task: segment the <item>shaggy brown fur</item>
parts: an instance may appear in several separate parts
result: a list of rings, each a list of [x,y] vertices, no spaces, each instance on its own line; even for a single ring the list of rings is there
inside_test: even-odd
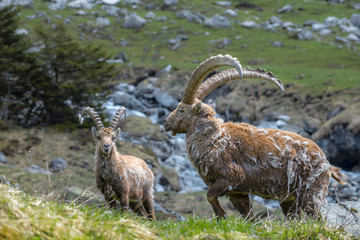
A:
[[[207,194],[208,200],[218,217],[226,217],[225,213],[218,201],[218,197],[226,195],[241,214],[248,217],[252,216],[251,206],[248,194],[252,193],[263,197],[279,200],[283,213],[290,217],[299,215],[301,209],[310,215],[317,216],[321,206],[325,201],[331,174],[336,175],[341,179],[336,167],[331,167],[324,154],[318,146],[312,141],[294,133],[279,130],[258,128],[244,123],[235,123],[229,122],[225,123],[220,119],[213,118],[215,112],[211,107],[196,99],[192,105],[181,103],[166,119],[164,125],[166,131],[172,131],[173,135],[177,133],[186,133],[186,144],[190,159],[203,180],[210,188]]]
[[[153,201],[153,186],[154,176],[152,172],[143,160],[132,156],[124,156],[117,152],[115,143],[120,133],[120,128],[115,131],[108,128],[104,128],[98,131],[93,126],[92,131],[94,136],[97,141],[95,154],[96,164],[96,170],[95,174],[96,180],[96,184],[104,196],[111,209],[116,207],[116,200],[120,201],[120,206],[126,210],[130,207],[136,212],[151,219],[155,220]]]

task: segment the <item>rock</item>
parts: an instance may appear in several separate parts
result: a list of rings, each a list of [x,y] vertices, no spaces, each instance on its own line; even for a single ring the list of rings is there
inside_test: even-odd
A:
[[[0,153],[0,162],[6,164],[8,161],[5,155],[1,152]]]
[[[360,28],[360,14],[354,14],[356,13],[352,14],[350,21],[353,25],[359,28]]]
[[[162,106],[171,110],[177,109],[178,101],[176,100],[165,91],[162,90],[158,88],[156,88],[154,92],[154,96],[157,102]]]
[[[277,10],[277,13],[288,13],[292,11],[292,6],[288,4],[288,5],[283,6],[283,7]]]
[[[127,53],[121,52],[115,56],[116,61],[117,60],[121,60],[122,63],[128,62],[129,60],[126,54]]]
[[[150,11],[151,12],[147,12],[145,16],[145,18],[152,19],[154,19],[156,17],[155,13],[154,13]]]
[[[279,41],[274,41],[271,45],[274,47],[283,47],[283,43]]]
[[[323,29],[319,31],[319,34],[322,35],[328,35],[332,33],[332,31],[328,29]]]
[[[169,65],[167,66],[161,70],[159,72],[156,76],[159,77],[164,74],[170,73],[171,69],[172,69],[172,65]]]
[[[138,29],[145,25],[146,21],[145,19],[139,16],[135,13],[133,13],[128,16],[128,17],[125,18],[125,23],[123,24],[123,28],[129,28]]]
[[[122,0],[102,0],[103,3],[111,5],[114,4],[116,4]]]
[[[90,9],[92,9],[94,5],[93,3],[89,3],[91,2],[87,0],[75,0],[75,1],[68,3],[67,6],[73,8]]]
[[[316,23],[312,25],[312,30],[315,31],[319,31],[328,27],[324,24],[318,23]]]
[[[59,172],[65,170],[67,168],[67,164],[66,160],[65,160],[62,158],[54,158],[53,160],[52,158],[49,164],[49,169],[53,172]]]
[[[348,232],[354,236],[359,237],[360,235],[360,202],[352,201],[344,201],[346,202],[334,203],[328,203],[322,206],[320,213],[321,217],[326,221],[326,225],[330,227],[334,227],[336,228],[343,229]]]
[[[351,41],[355,41],[355,42],[359,41],[359,37],[352,33],[351,33],[346,37]]]
[[[180,18],[184,18],[188,20],[189,22],[193,22],[197,23],[202,24],[203,20],[203,17],[201,15],[192,13],[190,11],[186,10],[182,10],[176,13],[176,17]]]
[[[255,28],[257,27],[257,23],[254,21],[245,21],[241,23],[241,26],[247,28]]]
[[[124,92],[119,91],[115,91],[111,96],[111,99],[115,105],[119,105],[133,110],[137,110],[141,112],[145,113],[147,109],[141,102],[132,95],[129,94]]]
[[[360,3],[351,3],[351,4],[356,10],[360,10]]]
[[[212,40],[207,43],[210,44],[216,44],[219,49],[223,48],[231,44],[233,42],[228,38],[221,38],[223,39]]]
[[[306,29],[302,29],[301,31],[296,34],[296,37],[300,40],[310,40],[314,38],[314,36],[313,32],[310,32],[312,31]]]
[[[167,21],[167,17],[165,16],[158,16],[160,17],[156,18],[156,21]]]
[[[55,11],[61,10],[65,8],[66,6],[67,0],[56,0],[55,2],[51,2],[48,6],[49,9]]]
[[[22,29],[17,29],[15,30],[15,34],[22,35],[28,35],[28,30],[26,29],[20,28]]]
[[[164,6],[168,7],[173,6],[178,4],[178,0],[164,0]]]
[[[231,9],[228,9],[224,10],[224,13],[230,16],[236,17],[237,16],[237,12]]]
[[[32,5],[34,1],[32,0],[2,0],[0,3],[0,9],[1,9],[7,6],[13,5],[30,6]]]
[[[324,24],[328,27],[334,27],[338,25],[340,21],[337,17],[331,16],[327,17],[324,21]]]
[[[229,19],[225,17],[218,14],[216,14],[210,18],[207,18],[204,23],[205,26],[210,27],[217,28],[230,27],[230,23]]]
[[[30,173],[39,174],[44,174],[49,175],[53,174],[49,171],[37,165],[30,165],[32,166],[23,168],[24,170],[30,172]]]
[[[214,4],[217,5],[225,7],[230,7],[231,6],[231,2],[227,1],[215,1]]]
[[[313,24],[317,24],[318,22],[314,20],[310,19],[312,20],[306,20],[308,21],[304,22],[303,26],[305,27],[308,26],[312,26]]]
[[[110,25],[111,24],[108,18],[103,17],[99,17],[97,18],[96,19],[96,23],[101,27],[105,27]]]
[[[107,12],[105,13],[109,16],[117,17],[119,16],[120,8],[113,6],[104,5],[100,7],[102,8],[101,9]]]
[[[156,202],[154,202],[154,208],[155,212],[161,212],[167,215],[167,217],[166,219],[170,218],[171,219],[175,218],[173,219],[180,221],[184,221],[187,219],[180,214],[174,211],[166,209],[158,203]]]
[[[316,132],[318,130],[321,123],[322,122],[318,119],[312,117],[306,116],[303,119],[304,129],[308,134],[312,134]]]
[[[263,8],[257,5],[251,3],[245,2],[243,2],[238,4],[234,7],[238,8],[253,9],[257,10],[258,11],[263,11]]]
[[[269,21],[270,24],[281,24],[282,22],[283,21],[279,18],[275,16],[271,16],[273,17],[270,17],[268,21]]]

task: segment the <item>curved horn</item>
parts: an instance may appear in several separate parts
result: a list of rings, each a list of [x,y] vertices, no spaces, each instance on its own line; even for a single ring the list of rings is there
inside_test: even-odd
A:
[[[89,115],[95,123],[98,129],[99,130],[104,128],[104,126],[100,118],[96,112],[95,112],[93,108],[87,107],[83,109],[80,118],[80,124],[82,124],[83,120],[83,115]]]
[[[126,118],[126,109],[123,107],[121,107],[116,113],[109,127],[110,129],[115,130],[115,129],[118,124],[118,122],[119,122],[122,115],[125,114],[125,120]]]
[[[228,69],[230,70],[225,70],[218,73],[202,82],[195,97],[200,100],[204,99],[208,94],[218,87],[228,82],[241,79],[238,72],[234,69]],[[259,68],[255,69],[250,69],[252,68],[248,67],[243,69],[243,73],[242,78],[253,78],[262,79],[271,82],[275,84],[284,92],[284,87],[281,81],[271,72],[267,72],[263,69]]]
[[[229,55],[218,55],[209,58],[200,64],[194,71],[191,75],[187,83],[182,101],[183,103],[187,104],[191,104],[194,102],[197,91],[202,81],[210,72],[219,67],[224,66],[230,66],[234,68],[238,71],[238,76],[242,79],[242,70],[240,62],[235,58]]]

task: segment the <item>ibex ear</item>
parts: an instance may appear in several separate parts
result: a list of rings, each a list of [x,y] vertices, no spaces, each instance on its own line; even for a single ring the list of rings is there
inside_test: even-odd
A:
[[[202,102],[198,102],[200,103],[197,103],[194,107],[191,112],[192,114],[197,115],[199,112],[202,106]]]
[[[98,135],[97,133],[97,129],[93,126],[91,129],[92,133],[94,138],[96,139]]]
[[[121,129],[119,128],[121,127],[117,128],[115,132],[116,138],[117,140],[120,135]]]

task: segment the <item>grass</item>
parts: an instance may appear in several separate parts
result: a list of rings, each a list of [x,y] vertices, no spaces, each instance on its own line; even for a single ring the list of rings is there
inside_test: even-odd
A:
[[[259,65],[273,72],[286,83],[297,83],[300,91],[304,91],[316,94],[328,89],[323,83],[332,82],[331,89],[336,90],[352,87],[360,85],[358,62],[359,62],[359,50],[355,48],[349,48],[344,45],[341,50],[335,42],[335,34],[328,36],[307,41],[299,41],[283,30],[271,32],[260,29],[247,29],[240,26],[236,21],[254,20],[259,23],[265,22],[272,16],[278,16],[284,21],[290,21],[302,26],[305,21],[311,19],[322,22],[329,16],[344,17],[349,19],[355,10],[347,4],[340,4],[332,5],[320,0],[306,0],[300,1],[290,0],[284,1],[274,0],[266,1],[256,0],[251,3],[261,6],[264,10],[260,11],[249,9],[239,9],[237,17],[229,17],[232,24],[230,28],[218,29],[206,27],[202,24],[190,23],[185,19],[176,18],[176,11],[184,9],[210,17],[217,13],[223,14],[224,7],[213,4],[214,0],[210,1],[179,1],[176,10],[160,8],[152,10],[157,16],[167,16],[167,21],[150,20],[139,30],[122,28],[123,19],[109,16],[97,4],[92,10],[83,10],[88,14],[84,16],[75,16],[76,9],[67,8],[55,12],[48,9],[45,1],[35,0],[32,7],[23,9],[21,17],[22,27],[28,28],[31,37],[33,37],[32,28],[37,23],[46,21],[42,19],[29,19],[25,17],[41,11],[47,13],[47,17],[53,21],[57,21],[54,15],[60,15],[64,19],[71,16],[71,20],[67,27],[74,37],[82,41],[88,41],[103,46],[113,57],[120,52],[125,52],[134,66],[140,66],[158,70],[170,64],[176,69],[177,74],[189,74],[202,61],[212,55],[228,53],[239,58],[243,65],[250,65],[257,68],[257,64],[251,65],[253,59],[260,59]],[[189,40],[183,41],[181,46],[174,52],[168,45],[168,40],[180,34],[189,36]],[[128,12],[136,12],[143,18],[148,11],[143,5],[139,5],[135,11],[121,2],[115,5],[120,8],[127,8]],[[224,48],[220,49],[214,44],[207,44],[211,40],[219,39],[229,37],[232,43]],[[111,26],[100,28],[95,24],[96,16],[106,16],[112,22]],[[278,15],[277,10],[286,4],[292,4],[293,12]],[[285,47],[277,48],[270,46],[273,41],[282,41]],[[338,36],[348,36],[337,27],[331,28]],[[124,39],[130,43],[126,46],[122,46],[119,39]],[[296,78],[301,72],[305,77],[301,82]],[[89,26],[90,31],[83,31],[81,25]],[[163,1],[152,1],[158,6],[162,6]],[[232,9],[236,6],[237,2],[232,0]],[[236,40],[237,35],[244,38]],[[125,64],[118,67],[125,68]],[[178,78],[171,81],[179,81]]]
[[[216,220],[212,218],[205,218],[191,217],[181,222],[170,220],[151,222],[130,213],[124,213],[107,209],[55,202],[50,202],[40,198],[31,197],[16,189],[0,184],[0,239],[256,239],[260,238],[271,239],[349,239],[342,231],[326,227],[322,222],[309,219],[305,221],[292,220],[288,221],[274,221],[268,220],[255,222],[247,221],[241,218],[230,217],[226,220]]]

